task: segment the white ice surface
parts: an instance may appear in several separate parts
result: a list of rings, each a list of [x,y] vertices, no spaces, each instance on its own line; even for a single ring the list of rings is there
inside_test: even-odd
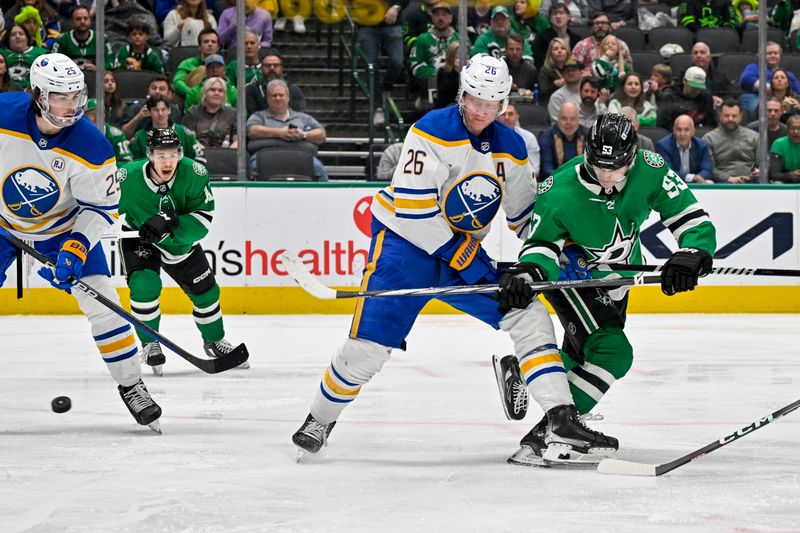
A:
[[[422,316],[408,339],[408,352],[398,352],[341,417],[324,452],[298,465],[290,437],[304,419],[323,370],[348,331],[349,316],[227,316],[228,340],[248,342],[253,367],[210,377],[170,354],[161,379],[145,373],[146,383],[164,411],[161,436],[135,424],[119,398],[114,382],[97,356],[84,318],[76,317],[0,317],[0,532],[63,532],[374,532],[614,532],[641,531],[800,532],[800,412],[795,412],[695,462],[657,479],[608,476],[592,471],[561,471],[509,466],[505,462],[524,433],[542,416],[534,407],[525,421],[512,423],[503,416],[490,363],[491,354],[509,352],[509,339],[466,316]],[[800,397],[800,315],[633,315],[626,328],[637,353],[634,366],[595,410],[605,418],[590,424],[621,439],[621,459],[664,463],[720,438]],[[165,316],[161,331],[197,354],[202,351],[190,316]],[[50,411],[52,397],[70,395],[74,407],[66,414]]]

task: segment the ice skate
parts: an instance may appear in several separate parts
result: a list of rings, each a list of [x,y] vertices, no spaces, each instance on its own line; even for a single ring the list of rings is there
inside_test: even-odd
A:
[[[529,395],[527,386],[521,374],[517,358],[513,355],[502,356],[494,355],[493,362],[496,378],[501,397],[502,405],[507,418],[510,420],[521,420],[526,416],[529,400]]]
[[[305,452],[313,454],[318,452],[324,445],[327,445],[327,438],[335,424],[335,421],[328,424],[319,423],[310,413],[301,427],[292,437],[293,442],[299,448],[298,463]]]
[[[209,357],[218,358],[225,357],[235,353],[242,352],[247,353],[247,348],[243,343],[235,347],[226,340],[222,338],[220,341],[204,344],[204,350]],[[243,362],[238,368],[245,369],[249,369],[250,365],[248,361]]]
[[[520,440],[520,449],[508,458],[507,462],[511,464],[522,466],[537,466],[544,467],[549,465],[544,463],[542,456],[547,447],[545,440],[545,435],[547,427],[547,416],[545,416]]]
[[[545,464],[556,465],[582,465],[595,466],[601,459],[615,456],[619,446],[617,439],[588,428],[579,417],[574,405],[561,405],[549,410],[546,417],[548,422],[544,437],[547,447],[542,454],[542,458]]]
[[[150,366],[151,366],[154,375],[159,376],[163,376],[163,366],[166,360],[165,356],[158,342],[151,342],[143,345],[141,356],[142,362]]]
[[[162,413],[160,406],[155,403],[146,387],[141,379],[138,382],[130,386],[118,386],[119,393],[128,409],[135,419],[138,424],[148,426],[154,431],[161,433],[160,426],[158,420]]]

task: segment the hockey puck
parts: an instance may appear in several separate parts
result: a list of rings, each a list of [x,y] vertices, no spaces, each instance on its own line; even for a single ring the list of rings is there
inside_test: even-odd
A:
[[[59,413],[65,413],[71,409],[71,401],[69,397],[65,396],[60,396],[53,399],[51,403],[51,407],[54,412]]]

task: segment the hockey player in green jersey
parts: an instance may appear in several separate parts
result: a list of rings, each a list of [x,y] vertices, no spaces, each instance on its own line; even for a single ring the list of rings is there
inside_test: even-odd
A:
[[[531,222],[532,230],[519,255],[519,261],[501,277],[498,298],[502,304],[512,308],[527,306],[535,295],[528,282],[562,279],[561,256],[566,256],[564,271],[573,279],[591,277],[587,266],[595,267],[594,277],[608,276],[611,272],[602,270],[603,264],[619,263],[642,264],[639,230],[652,211],[659,213],[663,224],[671,231],[680,248],[666,262],[662,275],[662,290],[667,296],[694,289],[700,277],[710,273],[716,242],[715,228],[682,179],[667,166],[663,158],[655,152],[637,149],[637,135],[630,120],[618,114],[605,114],[594,123],[586,144],[585,154],[571,159],[538,185],[538,196]],[[627,373],[633,361],[633,350],[624,332],[628,299],[626,287],[614,290],[592,289],[568,289],[545,294],[566,331],[561,351],[575,405],[580,414],[588,413],[616,381]],[[536,425],[521,441],[521,448],[508,461],[517,464],[539,464],[547,424],[545,420]],[[512,355],[499,361],[495,357],[495,367],[505,402],[513,402],[519,379],[518,363]]]
[[[161,267],[177,283],[193,303],[193,317],[202,336],[206,353],[211,357],[221,357],[247,350],[244,344],[235,347],[226,341],[219,301],[220,289],[199,242],[207,235],[212,219],[214,201],[207,170],[202,164],[183,156],[180,140],[171,128],[156,128],[148,132],[147,159],[134,161],[117,170],[121,193],[119,212],[125,216],[124,229],[139,230],[139,238],[120,238],[120,253],[130,293],[132,314],[157,331],[161,317],[159,302],[162,285],[160,274]],[[165,358],[159,344],[143,331],[136,329],[143,346],[142,358],[153,370],[156,375],[161,375]],[[240,366],[249,369],[249,362]]]

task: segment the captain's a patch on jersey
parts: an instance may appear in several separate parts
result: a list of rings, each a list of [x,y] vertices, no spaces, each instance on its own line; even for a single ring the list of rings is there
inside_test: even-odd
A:
[[[542,194],[546,193],[552,186],[554,181],[552,176],[550,176],[543,181],[537,183],[537,193]]]
[[[193,162],[193,168],[196,174],[200,176],[204,176],[207,175],[207,170],[205,166],[200,163],[196,162]]]
[[[650,166],[654,168],[660,168],[665,165],[665,161],[663,157],[659,154],[655,152],[648,150],[644,150],[644,159],[646,163]]]

